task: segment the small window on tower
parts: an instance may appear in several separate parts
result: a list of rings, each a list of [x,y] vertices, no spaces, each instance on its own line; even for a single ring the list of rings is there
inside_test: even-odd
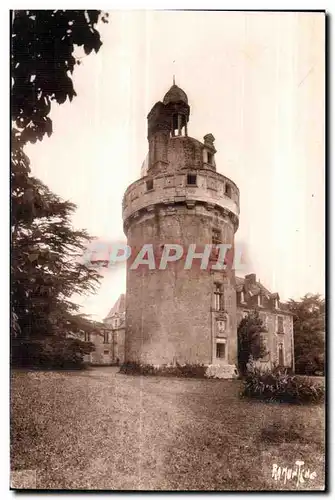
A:
[[[225,189],[225,195],[230,198],[231,198],[232,194],[232,190],[230,185],[227,183],[226,182]]]
[[[108,343],[108,331],[104,331],[104,343]]]
[[[226,352],[226,347],[225,343],[218,341],[217,340],[216,347],[216,358],[225,358]]]
[[[188,174],[187,177],[187,185],[196,185],[197,183],[197,178],[196,174]]]
[[[214,245],[218,245],[222,243],[221,232],[221,231],[217,229],[213,229],[212,232],[212,244]]]
[[[148,191],[153,190],[153,180],[151,179],[149,180],[147,180],[146,183],[146,190]]]
[[[213,159],[214,155],[212,153],[208,152],[207,153],[207,163],[212,165],[213,163]]]
[[[215,284],[214,293],[214,309],[217,310],[222,310],[223,308],[223,288],[221,284],[217,283]]]

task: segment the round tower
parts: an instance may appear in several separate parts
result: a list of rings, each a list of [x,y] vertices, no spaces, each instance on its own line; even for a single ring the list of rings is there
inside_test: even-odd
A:
[[[210,134],[204,135],[204,143],[188,136],[190,109],[186,93],[174,84],[166,94],[162,102],[156,102],[148,116],[148,133],[149,151],[145,175],[128,187],[123,197],[123,213],[124,229],[132,255],[127,264],[126,321],[125,361],[156,365],[181,363],[219,365],[227,368],[227,372],[235,368],[237,353],[236,299],[234,271],[229,263],[224,270],[217,262],[220,245],[229,245],[233,250],[235,233],[238,227],[239,207],[239,190],[232,180],[216,172],[214,137]],[[139,252],[143,257],[147,248],[147,263],[138,264]],[[170,255],[164,267],[161,254]],[[149,259],[153,250],[154,266]]]

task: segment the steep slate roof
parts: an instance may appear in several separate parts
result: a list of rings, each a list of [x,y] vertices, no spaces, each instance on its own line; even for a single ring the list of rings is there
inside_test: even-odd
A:
[[[256,284],[251,286],[249,286],[249,291],[251,291],[252,295],[257,295],[261,292],[263,292],[263,295],[273,296],[277,294],[272,294],[264,285],[259,282],[256,282]],[[235,277],[236,285],[236,289],[237,293],[242,291],[245,284],[245,278],[237,277]]]
[[[262,306],[267,309],[273,309],[273,299],[278,299],[279,307],[279,311],[285,311],[285,313],[290,314],[289,305],[286,303],[280,302],[278,293],[273,293],[268,290],[264,285],[259,282],[255,281],[254,283],[247,283],[245,278],[237,277],[236,275],[235,280],[236,284],[235,288],[237,293],[244,290],[246,302],[237,304],[238,307],[254,307],[253,297],[261,295],[263,301]]]
[[[109,312],[104,321],[111,317],[115,314],[121,314],[125,312],[125,294],[121,294],[117,300],[114,305]]]

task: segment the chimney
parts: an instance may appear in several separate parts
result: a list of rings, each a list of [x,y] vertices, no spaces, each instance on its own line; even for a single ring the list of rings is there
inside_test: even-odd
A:
[[[256,283],[256,274],[252,273],[245,276],[245,282],[247,286],[255,285]]]

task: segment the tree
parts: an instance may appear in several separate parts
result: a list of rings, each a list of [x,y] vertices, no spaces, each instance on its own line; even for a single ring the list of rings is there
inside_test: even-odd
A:
[[[74,230],[71,224],[71,216],[76,207],[73,203],[63,201],[49,190],[43,183],[33,177],[29,177],[29,190],[25,190],[15,185],[12,195],[13,205],[12,213],[13,221],[12,246],[12,303],[21,331],[15,335],[27,338],[54,335],[62,336],[73,327],[73,315],[78,312],[79,306],[70,300],[73,295],[94,292],[99,281],[99,274],[80,261],[87,244],[91,239],[85,230]],[[33,218],[25,216],[25,194],[30,191],[33,199]]]
[[[257,311],[247,313],[249,314],[242,319],[238,327],[237,333],[238,339],[238,362],[240,373],[244,375],[247,369],[247,364],[251,357],[256,360],[264,357],[268,353],[263,342],[262,333],[268,332],[267,331]]]
[[[23,10],[12,12],[12,42],[11,65],[12,90],[11,95],[11,115],[14,126],[12,130],[11,170],[12,284],[11,290],[12,304],[11,332],[16,339],[42,335],[62,335],[76,328],[78,317],[78,307],[70,299],[71,294],[92,291],[98,280],[98,274],[77,261],[90,238],[86,232],[72,230],[69,217],[75,208],[73,204],[61,200],[39,181],[30,176],[29,160],[23,149],[28,141],[35,142],[52,133],[52,122],[49,116],[52,100],[62,105],[68,97],[70,102],[76,94],[71,77],[76,64],[80,64],[80,59],[73,54],[77,47],[83,47],[85,54],[98,51],[102,43],[98,32],[95,27],[99,19],[106,23],[109,15],[97,10]],[[86,320],[86,328],[93,328],[92,323]]]
[[[75,66],[81,63],[80,59],[73,54],[77,47],[83,47],[85,54],[89,54],[93,51],[98,52],[102,44],[99,33],[95,28],[100,18],[104,22],[108,22],[108,13],[103,13],[98,10],[16,10],[12,12],[11,91],[11,116],[13,125],[12,132],[11,159],[12,163],[11,182],[29,191],[25,195],[25,209],[28,217],[33,217],[32,208],[32,192],[29,188],[28,176],[30,172],[29,161],[24,153],[23,148],[27,142],[35,142],[52,133],[52,122],[49,116],[52,102],[64,103],[67,98],[71,101],[76,94],[71,77]]]
[[[84,250],[91,239],[85,230],[74,230],[71,224],[71,216],[76,207],[73,203],[63,201],[49,190],[42,182],[29,176],[29,189],[32,193],[33,218],[25,210],[25,195],[28,191],[17,185],[12,195],[14,208],[12,212],[13,222],[11,267],[12,271],[11,303],[12,307],[12,364],[53,368],[58,367],[62,368],[81,367],[84,355],[94,350],[94,344],[83,342],[85,333],[101,332],[101,325],[79,313],[79,306],[70,299],[74,294],[81,295],[95,291],[101,277],[96,270],[87,267],[81,260]]]
[[[290,300],[288,304],[290,310],[293,314],[294,344],[295,367],[296,373],[311,375],[317,372],[324,372],[325,327],[325,301],[320,294],[306,294],[300,301]]]
[[[96,29],[97,21],[108,22],[108,13],[102,14],[100,10],[14,10],[12,14],[12,38],[11,71],[12,84],[11,115],[16,127],[20,132],[22,142],[41,140],[45,134],[50,136],[52,132],[52,122],[49,116],[52,100],[62,105],[67,98],[71,101],[76,94],[71,77],[76,64],[80,64],[80,59],[74,55],[75,47],[82,47],[87,55],[93,51],[98,52],[102,44],[99,33]]]

